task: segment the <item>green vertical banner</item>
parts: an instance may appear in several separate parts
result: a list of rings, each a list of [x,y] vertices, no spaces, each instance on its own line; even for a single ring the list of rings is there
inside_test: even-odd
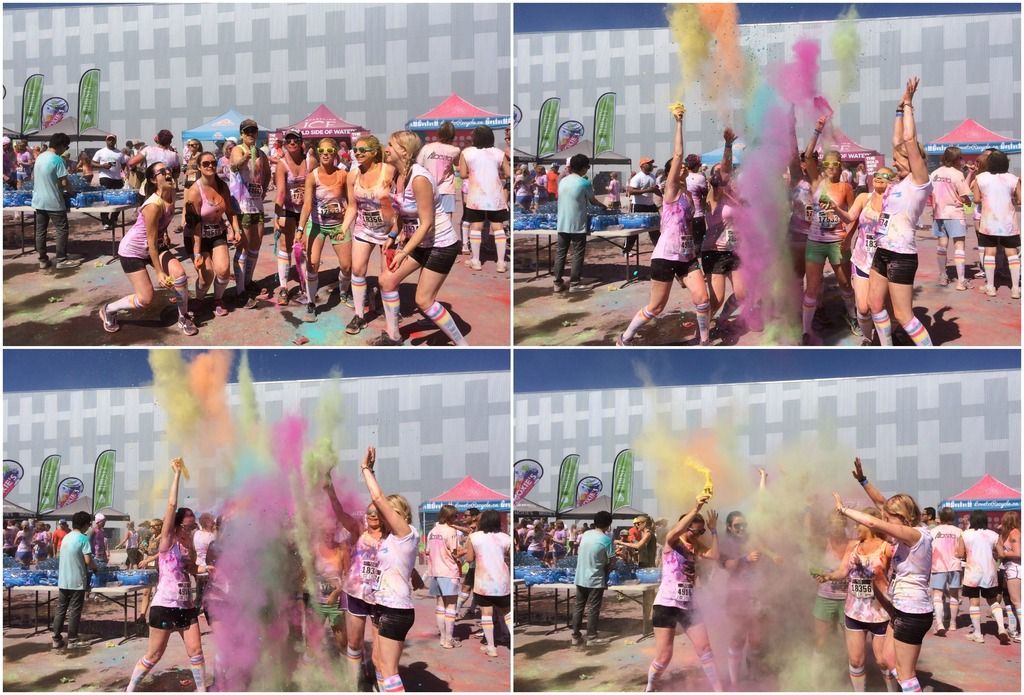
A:
[[[46,458],[42,464],[40,474],[37,502],[37,513],[50,511],[56,508],[57,504],[60,465],[61,461],[61,455],[51,455]]]
[[[600,96],[595,105],[594,120],[594,157],[600,154],[614,149],[614,134],[615,102],[616,94],[611,91]]]
[[[557,136],[559,120],[560,98],[552,97],[544,101],[541,107],[538,126],[538,141],[536,155],[539,159],[557,152]]]
[[[632,502],[634,462],[633,452],[629,449],[619,452],[614,460],[612,478],[612,511],[625,506],[631,506]]]
[[[94,513],[105,508],[114,506],[112,494],[114,465],[116,450],[106,450],[99,455],[96,461],[94,469],[93,500],[93,509]]]
[[[78,124],[79,132],[92,128],[98,127],[98,104],[100,73],[99,69],[94,68],[84,72],[80,79],[78,97]]]
[[[27,78],[23,88],[21,134],[27,134],[40,129],[43,82],[43,74],[33,74]]]
[[[572,453],[564,458],[560,467],[558,481],[558,495],[556,507],[556,514],[575,507],[576,498],[575,494],[580,456]]]

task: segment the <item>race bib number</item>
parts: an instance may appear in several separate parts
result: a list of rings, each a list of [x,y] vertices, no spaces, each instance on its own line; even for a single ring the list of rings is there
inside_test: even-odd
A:
[[[401,233],[405,239],[411,238],[411,236],[415,233],[419,226],[419,220],[417,219],[403,221]]]
[[[201,228],[201,238],[213,238],[219,236],[223,231],[223,227],[219,224],[203,224]]]
[[[263,195],[263,185],[256,183],[247,183],[247,189],[251,197],[255,199],[262,199]]]
[[[733,250],[735,246],[736,242],[735,234],[732,228],[726,229],[725,243],[727,250]]]
[[[886,213],[882,213],[879,218],[876,234],[880,235],[887,234],[890,220],[890,214]]]
[[[806,205],[804,211],[804,217],[806,222],[810,223],[813,219],[814,211],[813,206],[809,205]]]
[[[689,582],[682,582],[677,583],[676,592],[676,600],[684,605],[688,605],[692,599],[693,585]]]
[[[187,581],[183,582],[177,582],[177,597],[179,602],[187,604],[191,604],[193,600],[192,595],[192,586],[190,582]]]
[[[819,211],[818,216],[818,223],[821,229],[831,229],[839,225],[839,218],[835,213],[828,211]]]
[[[297,206],[303,205],[304,199],[304,186],[296,185],[290,189],[290,198],[292,203]]]
[[[680,249],[680,254],[685,257],[690,257],[695,255],[695,248],[693,239],[689,237],[685,237],[681,240]]]
[[[381,575],[377,561],[369,560],[363,560],[360,572],[362,581],[371,586],[375,590],[379,588],[380,579]]]
[[[378,210],[365,210],[360,212],[360,217],[362,222],[362,226],[370,228],[375,228],[383,225],[383,220],[381,212]]]
[[[342,211],[340,204],[337,202],[330,202],[318,207],[319,212],[321,219],[328,220],[341,219]]]
[[[835,580],[830,582],[831,590],[835,593],[844,593],[847,591],[848,583],[846,580]]]
[[[865,236],[865,243],[866,249],[870,252],[874,252],[877,248],[877,238],[875,234],[870,234]]]
[[[850,586],[855,599],[874,599],[874,593],[871,579],[863,578],[855,578],[851,580]]]

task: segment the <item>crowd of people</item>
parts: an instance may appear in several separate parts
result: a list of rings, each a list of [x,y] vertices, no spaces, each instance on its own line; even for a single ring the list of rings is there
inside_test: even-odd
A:
[[[318,300],[323,248],[329,244],[338,259],[338,275],[330,288],[353,314],[345,332],[356,336],[380,315],[385,327],[370,345],[401,345],[399,285],[416,272],[415,307],[455,345],[467,344],[459,324],[437,297],[461,254],[472,271],[483,271],[481,247],[488,231],[496,248],[495,272],[506,273],[511,138],[507,130],[505,148],[496,147],[494,130],[483,125],[473,130],[471,147],[455,147],[456,128],[450,121],[440,125],[437,142],[426,143],[411,131],[395,131],[385,143],[367,132],[351,143],[330,136],[307,142],[300,131],[290,130],[275,145],[258,147],[259,125],[248,118],[241,123],[239,135],[219,142],[216,150],[206,151],[198,140],[190,139],[181,154],[173,147],[173,133],[161,129],[150,146],[132,143],[120,150],[113,135],[100,150],[71,159],[69,136],[56,134],[45,149],[33,154],[21,143],[4,142],[4,186],[19,187],[31,180],[40,270],[54,267],[47,253],[47,231],[51,220],[56,232],[56,269],[77,268],[83,257],[68,252],[68,198],[73,192],[68,176],[80,174],[88,185],[138,190],[143,200],[134,223],[118,245],[118,255],[132,293],[101,305],[99,315],[104,331],[119,331],[118,315],[146,309],[154,300],[157,289],[167,290],[178,311],[178,328],[187,336],[197,335],[194,305],[205,302],[212,285],[212,316],[226,316],[233,306],[253,309],[272,301],[280,308],[297,302],[306,321],[315,321],[326,305]],[[263,207],[272,201],[275,277],[255,278],[267,220]],[[375,274],[381,312],[366,280]],[[182,212],[175,226],[175,207],[183,189]],[[115,217],[104,212],[101,223],[111,229]],[[189,287],[188,261],[195,270],[194,288]],[[290,283],[293,266],[298,282]],[[234,294],[226,293],[233,279]]]
[[[520,517],[516,525],[514,539],[516,552],[528,553],[546,566],[555,566],[562,558],[577,556],[580,537],[593,527],[591,523],[572,523],[568,528],[563,520],[548,522],[545,518],[529,519]],[[641,568],[660,566],[661,557],[659,545],[663,542],[668,527],[665,519],[653,520],[649,515],[643,514],[634,518],[630,527],[620,529],[614,543],[622,549],[620,554],[624,559]]]
[[[808,509],[803,524],[811,564],[811,577],[803,591],[806,611],[814,617],[813,660],[826,660],[829,635],[838,629],[844,633],[850,682],[854,691],[864,691],[869,650],[889,691],[920,692],[917,666],[926,634],[942,637],[957,633],[976,643],[984,644],[982,598],[987,603],[999,643],[1020,642],[1020,523],[1017,511],[1004,512],[994,529],[986,511],[973,511],[963,529],[956,525],[953,509],[921,508],[911,495],[899,493],[886,497],[869,480],[858,458],[851,473],[867,494],[867,504],[855,509],[834,492],[834,508],[821,519],[814,514],[825,511]],[[671,660],[676,632],[685,632],[699,660],[711,690],[735,689],[744,678],[756,680],[781,667],[779,659],[766,658],[772,648],[763,629],[771,622],[770,612],[779,608],[763,590],[785,564],[793,561],[792,552],[768,542],[771,534],[750,534],[744,512],[732,510],[725,518],[725,534],[719,539],[717,512],[705,509],[710,497],[704,493],[657,542],[660,555],[661,578],[654,600],[652,619],[656,646],[646,685],[648,691],[657,689]],[[610,513],[597,513],[592,528],[578,536],[575,609],[571,625],[573,646],[607,644],[610,638],[599,635],[601,605],[610,570],[636,543],[612,540]],[[719,675],[703,615],[725,616],[728,680]],[[785,612],[800,610],[800,589],[791,586],[785,593]],[[641,548],[654,535],[643,520],[638,531]],[[961,620],[960,595],[969,599],[969,622]],[[767,473],[761,469],[761,497],[767,488]],[[641,552],[640,562],[653,559]],[[586,635],[581,631],[586,614]]]
[[[779,162],[779,173],[789,194],[791,210],[787,227],[778,229],[777,244],[786,247],[793,264],[791,277],[784,268],[768,268],[769,284],[781,281],[800,297],[802,344],[819,346],[825,265],[832,267],[848,329],[865,344],[892,345],[893,318],[915,345],[932,345],[930,335],[913,310],[913,289],[919,261],[916,233],[925,208],[932,207],[939,287],[970,288],[966,244],[968,219],[972,217],[977,240],[977,277],[985,280],[979,289],[989,297],[996,297],[996,255],[1002,247],[1011,278],[1010,298],[1020,299],[1020,178],[1009,171],[1008,155],[991,147],[969,162],[957,147],[946,148],[939,167],[929,173],[925,151],[918,138],[913,102],[920,80],[911,78],[895,110],[890,163],[868,174],[863,162],[852,171],[845,167],[840,152],[818,144],[832,117],[820,117],[802,152],[794,149],[790,163]],[[605,203],[598,200],[587,176],[590,159],[577,154],[561,172],[520,167],[516,177],[516,204],[525,212],[548,198],[552,180],[558,185],[558,257],[553,270],[555,291],[563,291],[564,260],[571,246],[570,288],[579,285],[588,230],[587,205],[621,209],[621,193],[629,195],[633,212],[659,212],[661,229],[651,232],[651,297],[619,334],[617,345],[635,345],[638,331],[666,309],[674,280],[686,288],[695,307],[697,330],[692,342],[703,345],[737,325],[759,332],[779,309],[748,301],[750,278],[739,272],[745,248],[760,247],[749,238],[764,231],[749,229],[752,220],[732,151],[736,136],[731,129],[724,130],[723,160],[708,167],[697,153],[685,154],[682,131],[685,108],[679,103],[673,114],[675,122],[674,154],[659,173],[647,156],[623,190],[616,177],[609,185]],[[625,245],[627,254],[639,237],[629,234]],[[744,319],[740,324],[728,320],[739,311]],[[951,252],[954,269],[952,276],[947,266]],[[797,143],[794,117],[792,140]]]

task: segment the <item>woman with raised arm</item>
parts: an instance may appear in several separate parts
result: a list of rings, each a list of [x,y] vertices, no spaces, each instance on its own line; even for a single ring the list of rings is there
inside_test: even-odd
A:
[[[192,535],[197,524],[192,509],[177,506],[179,482],[186,466],[180,457],[171,461],[173,476],[159,539],[158,552],[159,575],[149,612],[149,636],[146,654],[136,664],[126,690],[134,691],[163,655],[172,632],[181,634],[188,656],[197,691],[206,692],[205,665],[198,619],[198,611],[193,600],[193,584],[190,576],[197,573],[195,550],[192,544]]]

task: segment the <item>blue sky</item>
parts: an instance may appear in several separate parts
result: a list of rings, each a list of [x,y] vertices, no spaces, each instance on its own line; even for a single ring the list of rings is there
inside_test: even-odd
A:
[[[514,358],[514,389],[516,393],[561,390],[636,387],[644,385],[637,369],[647,368],[657,386],[771,381],[989,369],[1019,369],[1021,361],[1019,350],[960,350],[864,349],[848,350],[826,349],[663,349],[613,350],[592,348],[575,350],[517,349]]]
[[[431,349],[390,351],[386,350],[252,349],[247,352],[255,381],[275,381],[326,378],[336,368],[346,377],[477,371],[506,371],[510,368],[508,350],[473,350]],[[4,392],[110,387],[138,386],[153,383],[148,363],[148,349],[17,350],[8,348],[3,351]],[[240,351],[235,351],[231,380],[236,381]],[[186,357],[202,351],[185,350]]]
[[[514,7],[514,32],[519,33],[549,31],[665,27],[665,4],[657,3],[529,3],[517,2]],[[963,14],[976,14],[1019,11],[1020,4],[973,3],[966,2],[957,4],[907,3],[872,3],[855,5],[860,16],[864,18],[874,18]],[[835,19],[850,4],[834,3],[780,4],[774,3],[751,4],[739,3],[740,23],[778,23]]]

